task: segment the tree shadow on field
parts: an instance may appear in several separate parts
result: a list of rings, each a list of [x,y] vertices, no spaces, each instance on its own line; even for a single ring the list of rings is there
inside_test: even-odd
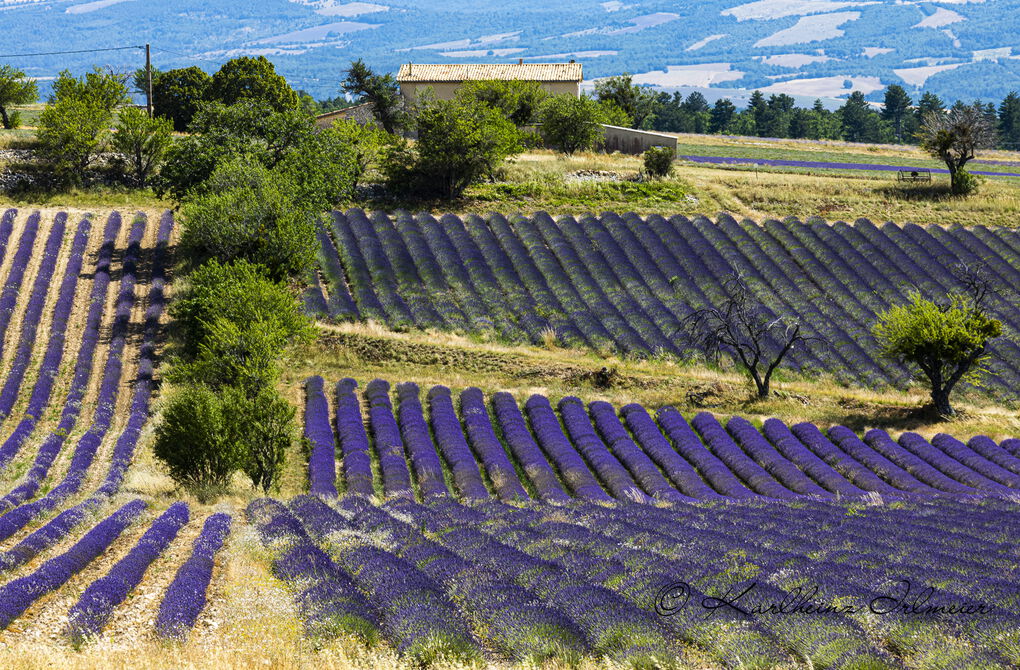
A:
[[[874,428],[899,431],[910,431],[947,422],[937,414],[932,404],[921,406],[878,406],[862,403],[854,399],[845,398],[840,400],[840,406],[847,411],[841,418],[841,424],[859,434]],[[960,418],[964,416],[961,411]]]

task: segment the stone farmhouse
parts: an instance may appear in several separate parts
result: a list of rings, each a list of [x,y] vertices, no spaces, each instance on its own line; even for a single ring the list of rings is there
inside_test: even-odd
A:
[[[401,65],[397,79],[401,93],[407,103],[413,103],[421,90],[431,86],[437,99],[452,99],[460,86],[467,81],[509,80],[538,82],[542,88],[552,94],[566,94],[579,95],[582,79],[582,65],[573,61],[566,63],[525,63],[520,59],[517,64],[419,64],[409,63]]]

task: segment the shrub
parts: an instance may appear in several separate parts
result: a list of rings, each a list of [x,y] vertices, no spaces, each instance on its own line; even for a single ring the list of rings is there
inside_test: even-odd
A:
[[[665,177],[672,172],[675,155],[675,151],[668,147],[652,147],[645,151],[643,156],[644,170],[650,176],[660,178]]]
[[[600,145],[603,140],[604,134],[601,125],[604,121],[605,115],[601,105],[596,101],[586,96],[558,95],[547,98],[542,104],[539,111],[539,117],[541,124],[541,134],[547,145],[557,151],[568,154],[592,149]]]
[[[293,198],[304,207],[317,212],[327,211],[343,203],[350,202],[354,196],[354,189],[362,170],[360,163],[373,150],[366,145],[374,140],[374,136],[352,132],[348,126],[336,125],[306,137],[283,157],[276,169],[294,185]]]
[[[240,324],[221,317],[216,317],[204,326],[205,336],[198,345],[198,352],[193,359],[172,365],[170,376],[172,381],[202,384],[217,391],[225,387],[236,387],[244,389],[255,389],[273,385],[279,377],[280,371],[276,360],[288,341],[286,334],[277,322],[258,318],[251,322]]]
[[[240,260],[230,264],[222,264],[214,259],[198,268],[190,275],[188,285],[171,307],[170,313],[176,326],[183,356],[190,359],[199,355],[201,345],[209,340],[216,320],[222,320],[240,327],[257,322],[271,325],[279,334],[273,340],[285,342],[308,337],[311,332],[307,317],[302,314],[294,296],[286,285],[269,279],[263,266]]]
[[[204,386],[187,386],[175,390],[171,393],[155,431],[154,451],[156,458],[165,464],[175,482],[205,499],[219,489],[225,488],[234,472],[243,464],[243,447],[233,437],[220,395]]]
[[[149,117],[147,113],[138,108],[132,107],[123,110],[120,114],[116,125],[112,143],[115,149],[126,156],[134,177],[143,184],[162,162],[172,141],[172,126],[171,121],[157,117]]]
[[[314,263],[316,252],[314,218],[310,211],[296,203],[293,196],[294,184],[246,155],[227,160],[216,168],[202,193],[188,198],[181,208],[182,230],[179,247],[191,263],[198,264],[214,258],[226,262],[244,259],[264,265],[270,277],[277,280],[304,276]]]
[[[517,127],[533,124],[537,119],[539,107],[548,94],[538,82],[522,81],[488,80],[490,81],[467,81],[457,91],[458,96],[479,101],[498,110]]]
[[[418,136],[413,146],[402,139],[390,147],[383,160],[383,169],[392,188],[407,193],[426,196],[458,197],[470,185],[493,173],[507,157],[521,150],[520,135],[515,126],[498,111],[483,103],[470,99],[438,100],[423,95],[414,111],[412,121]]]
[[[87,100],[110,113],[118,106],[129,102],[128,91],[125,75],[106,70],[97,66],[80,78],[73,77],[68,70],[61,71],[53,83],[50,102],[54,104],[68,99]]]

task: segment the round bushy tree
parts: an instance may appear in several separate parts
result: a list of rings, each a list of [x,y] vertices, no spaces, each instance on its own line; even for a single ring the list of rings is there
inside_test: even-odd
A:
[[[249,57],[245,56],[228,60],[212,77],[209,89],[209,98],[227,105],[231,105],[243,99],[263,101],[275,110],[294,109],[301,107],[297,93],[287,83],[283,76],[276,73],[274,65],[265,56]]]
[[[154,80],[152,89],[154,111],[158,115],[171,120],[175,131],[181,132],[185,131],[200,106],[207,98],[212,78],[198,67],[191,67],[175,69],[160,73]]]

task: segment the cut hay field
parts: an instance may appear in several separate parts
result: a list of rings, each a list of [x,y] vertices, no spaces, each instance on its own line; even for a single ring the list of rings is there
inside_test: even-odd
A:
[[[265,499],[237,480],[215,504],[203,503],[177,489],[152,454],[153,426],[160,416],[176,226],[171,212],[102,213],[8,210],[0,220],[0,668],[141,668],[1008,668],[1020,666],[1020,446],[1011,349],[1001,347],[1000,385],[992,394],[967,392],[958,421],[938,423],[920,411],[920,389],[896,390],[903,373],[869,356],[864,324],[913,283],[935,290],[950,287],[942,268],[958,259],[982,259],[1005,282],[1018,271],[1013,232],[1007,229],[745,221],[604,215],[572,218],[336,213],[320,231],[321,264],[302,297],[320,321],[317,341],[287,351],[280,391],[297,407],[304,440],[288,453],[281,489]],[[683,362],[670,329],[689,310],[718,299],[720,276],[736,266],[756,273],[755,286],[824,331],[829,347],[800,357],[771,400],[753,402],[737,373]],[[1012,327],[1017,305],[1003,301],[995,312]]]

